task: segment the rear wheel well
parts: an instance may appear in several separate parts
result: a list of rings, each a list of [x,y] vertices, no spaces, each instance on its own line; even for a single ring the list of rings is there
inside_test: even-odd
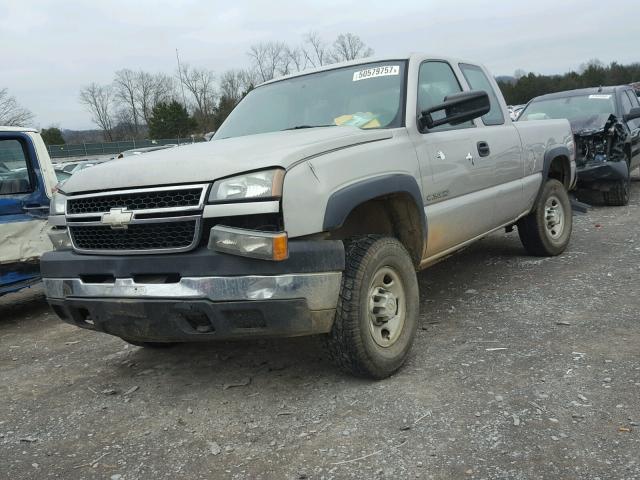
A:
[[[408,251],[415,265],[418,266],[422,258],[425,244],[426,234],[423,230],[420,217],[421,213],[411,195],[404,193],[394,193],[369,200],[354,207],[340,227],[330,232],[330,238],[345,240],[352,237],[369,234],[378,234],[392,236],[398,239]]]
[[[552,159],[548,169],[547,178],[551,178],[555,179],[559,181],[564,185],[567,190],[569,190],[571,182],[571,174],[570,163],[568,158],[564,156],[557,156]]]

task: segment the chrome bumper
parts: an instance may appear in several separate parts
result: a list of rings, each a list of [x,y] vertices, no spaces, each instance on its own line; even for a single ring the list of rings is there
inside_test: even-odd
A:
[[[341,281],[342,272],[325,272],[323,273],[292,274],[269,276],[205,277],[185,277],[174,283],[161,284],[147,283],[137,283],[131,278],[115,279],[114,283],[87,283],[78,278],[43,278],[47,298],[52,299],[63,300],[67,298],[122,299],[208,300],[214,302],[298,299],[306,299],[309,310],[321,310],[336,309]]]

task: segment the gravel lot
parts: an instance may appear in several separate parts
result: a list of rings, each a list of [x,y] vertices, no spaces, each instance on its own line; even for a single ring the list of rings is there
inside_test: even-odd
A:
[[[242,343],[180,346],[170,350],[152,351],[130,346],[116,338],[84,331],[62,323],[49,311],[39,288],[0,299],[0,478],[130,479],[179,478],[289,479],[394,478],[624,479],[640,478],[640,229],[640,183],[634,182],[630,207],[594,207],[588,215],[576,216],[571,248],[559,258],[545,259],[526,257],[516,234],[498,233],[420,274],[422,325],[408,364],[395,377],[378,382],[355,379],[337,372],[325,358],[319,342],[314,338]]]

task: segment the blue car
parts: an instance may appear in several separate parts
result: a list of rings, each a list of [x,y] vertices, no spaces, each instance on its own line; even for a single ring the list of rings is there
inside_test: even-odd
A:
[[[0,296],[32,285],[40,280],[39,260],[42,253],[53,249],[48,234],[49,227],[47,221],[50,200],[57,181],[45,144],[36,130],[18,127],[0,127]]]

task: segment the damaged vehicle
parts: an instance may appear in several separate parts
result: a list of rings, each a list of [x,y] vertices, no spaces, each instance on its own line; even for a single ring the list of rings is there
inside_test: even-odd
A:
[[[17,291],[40,281],[39,259],[42,253],[53,249],[48,233],[49,229],[47,222],[51,197],[57,181],[45,144],[36,130],[17,127],[8,127],[0,126],[0,295]]]
[[[575,139],[579,188],[593,189],[601,191],[606,204],[616,206],[628,205],[630,197],[630,173],[640,165],[640,104],[632,86],[620,86],[592,88],[560,92],[537,97],[531,100],[519,117],[520,121],[567,118],[571,124]]]

